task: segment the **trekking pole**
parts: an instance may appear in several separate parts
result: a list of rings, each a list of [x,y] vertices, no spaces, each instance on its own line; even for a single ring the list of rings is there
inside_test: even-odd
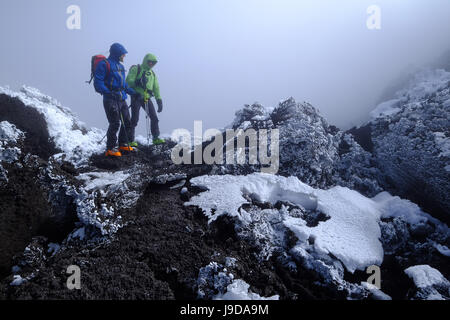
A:
[[[148,101],[146,101],[144,106],[146,114],[146,128],[147,138],[148,146],[150,146],[150,138],[149,121],[149,116]]]
[[[127,129],[124,122],[123,116],[121,110],[120,113],[122,124],[124,128],[125,138],[126,136],[128,146],[130,151],[132,150],[131,147],[128,136],[127,131]]]
[[[107,137],[107,134],[105,134],[105,136],[97,143],[100,144],[101,144],[106,137]]]

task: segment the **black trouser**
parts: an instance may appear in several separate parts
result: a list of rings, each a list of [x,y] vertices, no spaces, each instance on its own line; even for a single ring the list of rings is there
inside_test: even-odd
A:
[[[128,108],[126,101],[104,99],[103,103],[106,114],[109,124],[107,135],[107,149],[110,150],[117,146],[117,132],[120,127],[119,136],[119,145],[126,145],[132,141],[127,141],[127,137],[130,138],[130,133],[131,125],[130,116]],[[124,124],[122,123],[121,114],[123,118]]]
[[[130,140],[133,141],[135,140],[135,129],[139,121],[139,116],[140,110],[142,107],[145,111],[145,105],[143,100],[141,97],[135,98],[137,97],[132,97],[131,102],[131,131]],[[160,136],[159,126],[159,121],[154,105],[150,99],[148,102],[148,115],[151,121],[151,133],[154,139]]]

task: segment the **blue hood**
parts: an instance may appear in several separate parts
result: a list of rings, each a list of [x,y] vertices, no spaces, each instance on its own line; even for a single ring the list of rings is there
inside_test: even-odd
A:
[[[111,46],[110,51],[110,57],[108,58],[118,61],[120,57],[121,56],[124,54],[128,53],[124,46],[118,43],[115,43]]]

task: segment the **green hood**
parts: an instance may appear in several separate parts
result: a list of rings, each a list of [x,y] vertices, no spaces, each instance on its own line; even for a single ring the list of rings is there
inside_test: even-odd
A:
[[[148,65],[148,61],[157,62],[156,56],[152,54],[147,54],[144,58],[141,66],[141,70],[138,75],[139,69],[137,65],[131,67],[126,79],[126,81],[130,87],[136,90],[142,97],[144,101],[148,101],[151,97],[152,94],[157,100],[161,99],[159,84],[155,73]],[[145,88],[137,85],[136,82],[137,79],[143,79],[143,75],[144,71],[146,75],[146,81]]]
[[[155,65],[158,61],[155,55],[154,55],[150,53],[144,57],[143,62],[141,66],[143,69],[147,71],[151,69],[148,65],[149,60],[150,61],[155,63]]]

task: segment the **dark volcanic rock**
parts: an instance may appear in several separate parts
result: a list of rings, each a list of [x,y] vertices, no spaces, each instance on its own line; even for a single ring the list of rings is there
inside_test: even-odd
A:
[[[14,124],[17,128],[26,133],[24,145],[24,151],[31,154],[36,155],[45,160],[60,151],[54,145],[49,135],[47,128],[47,124],[42,114],[41,114],[35,109],[26,105],[17,98],[14,98],[4,94],[0,94],[0,121],[7,121]]]
[[[76,216],[74,205],[65,195],[58,196],[56,192],[51,196],[51,186],[46,183],[46,170],[49,166],[48,157],[58,152],[49,136],[46,123],[42,115],[32,108],[24,105],[19,99],[10,97],[6,95],[0,95],[0,120],[9,122],[24,133],[24,137],[20,138],[15,145],[10,145],[5,141],[7,149],[18,148],[17,159],[13,161],[2,161],[0,166],[6,171],[6,179],[0,183],[0,276],[5,277],[11,270],[13,256],[22,252],[34,236],[41,235],[55,241],[62,241],[73,229]],[[60,168],[58,164],[52,162],[53,172],[70,175]]]
[[[233,229],[234,224],[222,219],[208,226],[206,217],[195,208],[185,208],[178,191],[162,188],[154,189],[150,185],[133,210],[127,212],[127,226],[118,231],[115,237],[110,241],[81,250],[76,246],[66,248],[57,255],[44,260],[36,277],[18,287],[6,286],[12,279],[7,279],[3,290],[4,298],[15,299],[197,299],[197,279],[199,270],[213,259],[223,263],[228,256],[237,258],[236,275],[252,284],[252,290],[265,295],[281,294],[285,298],[298,296],[314,298],[313,290],[314,284],[307,278],[290,283],[292,276],[287,276],[281,265],[274,271],[268,262],[262,263],[255,258],[254,249],[247,242],[237,239]],[[68,266],[73,264],[81,267],[82,290],[69,291],[66,287],[66,281],[68,276],[65,272]]]

